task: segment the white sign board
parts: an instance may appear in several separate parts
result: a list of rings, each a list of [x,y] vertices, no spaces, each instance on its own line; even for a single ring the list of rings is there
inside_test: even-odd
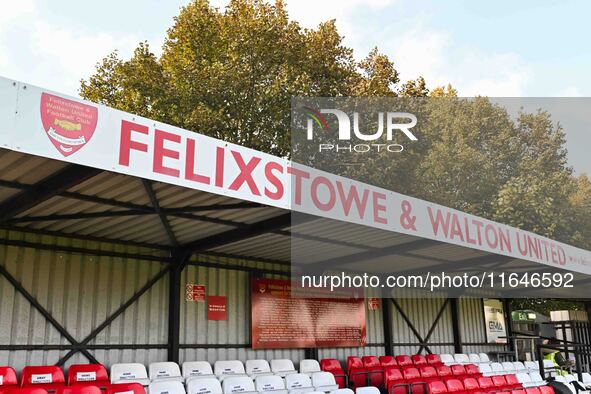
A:
[[[10,80],[0,78],[0,147],[16,151],[139,177],[267,205],[435,240],[566,269],[591,275],[591,252],[568,245],[528,232],[384,189],[303,166],[277,157],[152,120]]]
[[[484,314],[485,318],[487,342],[490,343],[507,343],[506,335],[504,311],[502,301],[495,299],[484,299]]]

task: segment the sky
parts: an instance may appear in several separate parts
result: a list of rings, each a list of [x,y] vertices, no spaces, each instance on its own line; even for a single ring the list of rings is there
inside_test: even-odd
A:
[[[286,0],[290,16],[305,27],[315,27],[321,21],[336,19],[339,30],[345,37],[345,44],[354,49],[355,58],[362,59],[375,45],[392,59],[403,80],[424,76],[430,87],[451,83],[462,96],[484,95],[494,97],[568,97],[591,96],[591,79],[588,72],[591,67],[591,26],[587,17],[591,14],[591,2],[584,0],[573,1],[527,0],[500,0],[493,2],[466,0]],[[75,0],[0,0],[0,75],[76,96],[80,80],[91,75],[97,62],[113,50],[118,50],[123,58],[128,57],[140,41],[148,41],[155,53],[160,53],[166,32],[179,10],[189,0],[104,0],[97,2]],[[591,163],[581,151],[581,146],[588,146],[589,139],[586,128],[567,136],[571,160],[579,171],[591,173]],[[228,0],[211,0],[214,5],[224,7]]]

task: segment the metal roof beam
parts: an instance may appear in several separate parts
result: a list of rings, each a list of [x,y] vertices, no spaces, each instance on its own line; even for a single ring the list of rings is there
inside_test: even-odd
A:
[[[440,241],[436,241],[428,239],[418,239],[409,242],[382,248],[376,248],[346,256],[338,257],[319,262],[313,264],[309,264],[310,269],[314,265],[316,265],[324,270],[340,266],[346,264],[390,255],[394,255],[398,253],[403,253],[407,251],[425,248],[436,244]]]
[[[176,207],[166,209],[167,214],[191,213],[211,211],[229,210],[259,208],[269,207],[259,203],[244,201],[235,203],[206,205],[186,207]],[[120,201],[114,199],[110,199],[73,192],[64,191],[58,194],[61,197],[96,203],[115,207],[124,208],[141,212],[149,213],[153,212],[152,207]],[[0,187],[10,188],[20,190],[29,190],[35,186],[12,181],[0,180]]]
[[[103,171],[99,169],[75,165],[70,165],[34,185],[30,189],[22,191],[8,200],[0,204],[0,221],[4,221],[30,209],[43,202],[65,191],[70,188],[83,182],[93,177]]]
[[[169,246],[156,244],[152,244],[129,240],[116,239],[97,236],[87,235],[72,233],[67,233],[58,231],[43,229],[39,229],[0,224],[0,229],[17,232],[50,236],[76,240],[96,242],[128,246],[134,246],[142,248],[159,250],[162,251],[170,251],[173,249]]]
[[[151,181],[142,178],[143,185],[147,193],[151,203],[156,213],[159,217],[161,223],[167,235],[172,246],[177,247],[178,243],[176,236],[166,216],[162,211]]]
[[[295,216],[289,212],[275,217],[250,224],[244,227],[235,229],[193,241],[181,246],[181,249],[189,251],[193,253],[210,249],[237,242],[247,239],[255,237],[291,226],[295,225],[294,220],[299,224],[313,220],[318,219],[318,217],[309,215],[299,214]]]

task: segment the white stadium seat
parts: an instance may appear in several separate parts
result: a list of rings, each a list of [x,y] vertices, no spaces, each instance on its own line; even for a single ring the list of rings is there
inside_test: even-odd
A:
[[[289,374],[293,374],[297,373],[297,372],[292,361],[288,359],[273,359],[270,364],[272,372],[277,375],[284,377]]]
[[[149,394],[186,394],[184,387],[182,382],[178,381],[164,380],[160,380],[158,381],[153,381],[149,386]]]
[[[356,388],[356,394],[380,394],[380,390],[376,387],[372,386],[365,386],[367,387],[362,387]]]
[[[544,379],[540,374],[539,372],[530,372],[529,375],[531,379],[532,386],[539,386],[546,385],[547,382]]]
[[[501,363],[505,374],[514,374],[516,371],[513,362],[503,362]]]
[[[587,372],[583,372],[582,375],[584,385],[589,386],[591,385],[591,374]]]
[[[447,365],[454,364],[456,363],[454,357],[450,354],[441,354],[440,356],[441,362],[442,362]]]
[[[516,377],[520,384],[521,383],[523,386],[524,387],[531,387],[532,385],[531,378],[529,374],[525,373],[516,374]]]
[[[111,381],[112,384],[125,383],[138,383],[144,386],[148,386],[150,382],[145,366],[143,364],[135,363],[121,363],[119,364],[113,364],[110,371]]]
[[[494,375],[500,375],[504,374],[504,369],[502,364],[497,362],[494,362],[490,364],[491,366],[493,376]]]
[[[224,361],[216,361],[214,365],[214,373],[219,380],[222,381],[228,376],[247,376],[245,372],[244,366],[241,361],[237,360],[228,360]]]
[[[182,365],[182,376],[187,384],[191,379],[204,378],[215,378],[211,365],[206,361],[193,361],[191,362],[184,362]]]
[[[171,362],[157,362],[149,364],[149,377],[152,382],[161,381],[169,381],[184,382],[180,369],[177,363]]]
[[[539,365],[537,361],[526,361],[525,360],[524,365],[529,372],[535,371],[539,371]]]
[[[343,388],[345,389],[338,389],[330,392],[330,394],[355,394],[352,389],[347,388]]]
[[[329,372],[316,372],[312,374],[311,380],[315,390],[318,391],[329,392],[338,389],[339,387],[336,382],[333,374]]]
[[[484,376],[493,376],[492,368],[491,368],[490,364],[479,364],[479,366],[478,366],[480,371],[483,375]]]
[[[480,358],[478,354],[469,354],[468,356],[470,364],[471,363],[476,364],[480,364],[481,362]]]
[[[255,360],[247,360],[245,365],[246,367],[246,374],[254,379],[256,377],[260,375],[273,375],[270,368],[269,364],[266,360],[260,359]]]
[[[513,362],[515,373],[528,372],[528,370],[525,366],[523,362],[517,361]]]
[[[468,355],[459,353],[454,355],[454,359],[457,364],[469,364],[470,362]]]
[[[215,378],[203,378],[201,379],[194,379],[190,380],[187,384],[187,394],[222,394],[222,388],[220,382]]]
[[[320,365],[317,360],[309,359],[305,359],[300,361],[300,373],[302,373],[307,374],[311,376],[313,372],[320,372],[321,370]]]
[[[312,385],[311,378],[305,374],[293,373],[285,376],[286,386],[289,391],[289,394],[301,394],[316,391]]]
[[[255,378],[255,386],[256,390],[260,393],[281,394],[288,394],[283,378],[277,375],[260,375]]]
[[[244,393],[242,394],[251,393],[256,393],[255,385],[253,381],[250,377],[246,376],[227,376],[222,383],[222,389],[224,394],[229,394]]]
[[[490,360],[487,354],[485,353],[479,353],[480,361],[482,363],[490,363]]]

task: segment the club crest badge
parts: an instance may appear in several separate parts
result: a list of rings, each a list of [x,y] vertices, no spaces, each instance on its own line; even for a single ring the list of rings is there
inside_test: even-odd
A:
[[[62,155],[66,157],[75,153],[86,145],[92,137],[96,128],[98,117],[98,111],[97,107],[81,103],[54,95],[47,93],[42,93],[41,100],[41,118],[44,129],[49,139],[55,147]]]

